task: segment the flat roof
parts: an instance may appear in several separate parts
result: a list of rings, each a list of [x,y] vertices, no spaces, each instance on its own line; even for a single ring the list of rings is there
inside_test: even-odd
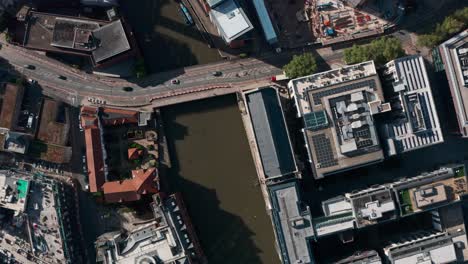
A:
[[[281,254],[281,257],[284,264],[290,264],[301,263],[306,264],[311,263],[315,263],[309,240],[313,238],[314,234],[312,223],[312,218],[308,207],[304,206],[300,209],[301,203],[297,183],[294,181],[292,182],[269,186],[270,197],[272,204],[272,215]]]
[[[61,102],[46,98],[43,102],[39,128],[37,136],[38,139],[44,142],[62,146],[64,146],[67,144],[70,127],[69,120],[68,107]],[[57,122],[57,120],[60,120],[64,122]]]
[[[28,198],[28,194],[30,186],[30,182],[27,180],[15,177],[8,171],[2,171],[0,174],[0,207],[15,211],[21,212],[25,210]]]
[[[97,43],[97,48],[92,52],[94,60],[98,63],[102,61],[131,49],[124,29],[121,20],[117,20],[112,22],[97,29],[92,32],[94,39]]]
[[[265,0],[253,0],[253,3],[262,27],[265,38],[268,43],[272,45],[278,42],[278,37],[273,26],[273,24],[268,11],[265,5]]]
[[[8,83],[0,88],[0,127],[11,129],[15,126],[16,119],[20,108],[23,96],[24,91],[24,87],[14,84]]]
[[[391,155],[430,146],[435,144],[442,143],[444,140],[431,88],[424,61],[422,56],[409,56],[397,59],[386,64],[385,71],[387,78],[391,78],[390,82],[393,88],[392,95],[392,119],[384,125],[388,154]]]
[[[386,249],[387,254],[389,257],[390,263],[395,264],[420,263],[417,261],[425,261],[421,263],[451,263],[457,261],[457,255],[455,249],[454,243],[452,240],[451,236],[446,233],[437,233],[429,236],[394,245]]]
[[[460,131],[464,137],[468,137],[468,102],[468,77],[468,29],[464,30],[464,31],[443,43],[439,47],[444,64],[447,77],[450,87],[459,125]]]
[[[272,178],[286,175],[297,171],[296,165],[289,136],[287,129],[279,96],[276,89],[272,88],[263,88],[255,91],[246,93],[247,104],[254,131],[257,144],[266,178]]]
[[[64,48],[77,49],[89,50],[94,49],[94,46],[86,46],[90,40],[90,36],[92,31],[100,27],[99,23],[80,19],[75,19],[63,17],[56,17],[54,26],[51,44],[53,46]]]
[[[321,178],[328,175],[382,161],[384,157],[380,144],[372,115],[380,112],[384,108],[382,89],[373,61],[362,63],[298,78],[292,80],[288,83],[297,111],[297,116],[304,119],[305,128],[302,130],[305,140],[310,162],[316,178]]]
[[[393,219],[397,218],[395,203],[392,194],[391,189],[385,186],[380,187],[367,189],[356,193],[347,194],[347,195],[351,202],[356,219],[356,223],[359,228],[369,225],[375,224],[382,221]]]
[[[253,26],[241,7],[237,3],[235,0],[226,0],[210,10],[210,16],[220,32],[224,40],[228,43],[244,34],[253,29]]]

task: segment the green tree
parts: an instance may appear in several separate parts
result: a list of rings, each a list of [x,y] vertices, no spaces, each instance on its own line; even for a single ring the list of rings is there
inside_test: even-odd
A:
[[[438,23],[432,31],[431,33],[425,34],[419,36],[417,41],[417,45],[421,47],[425,47],[432,48],[447,39],[461,31],[468,26],[468,7],[458,10],[451,15],[446,17],[442,23]]]
[[[373,40],[370,44],[364,45],[354,45],[350,48],[344,50],[344,59],[347,64],[354,64],[370,60],[374,60],[378,64],[383,64],[387,62],[397,58],[406,55],[401,45],[401,42],[395,38],[383,37],[378,39]]]
[[[310,53],[303,53],[305,54],[298,55],[294,55],[292,59],[288,64],[283,67],[283,69],[285,72],[286,76],[287,76],[292,79],[308,75],[315,73],[317,69],[317,65],[315,57]]]

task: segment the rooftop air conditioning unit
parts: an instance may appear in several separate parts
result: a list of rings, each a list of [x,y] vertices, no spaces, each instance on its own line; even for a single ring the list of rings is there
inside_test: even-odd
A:
[[[320,169],[321,167],[321,163],[317,163],[315,166],[316,169]]]

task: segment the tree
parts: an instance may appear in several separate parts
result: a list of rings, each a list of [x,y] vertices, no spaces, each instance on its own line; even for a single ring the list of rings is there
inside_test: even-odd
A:
[[[288,64],[283,67],[283,69],[285,72],[286,76],[287,76],[292,79],[312,74],[317,71],[317,65],[315,57],[310,53],[305,53],[301,55],[294,55],[292,59]]]
[[[348,48],[344,50],[344,59],[347,64],[353,64],[369,60],[370,59],[369,54],[364,46],[353,45],[351,48]]]
[[[447,39],[461,31],[468,26],[468,7],[458,10],[451,15],[446,17],[442,23],[438,23],[435,27],[431,33],[425,34],[419,36],[417,41],[417,45],[421,47],[425,47],[432,48]]]
[[[344,50],[344,59],[347,64],[354,64],[370,60],[374,60],[376,64],[383,64],[389,61],[393,60],[397,58],[406,55],[401,45],[401,42],[395,38],[383,37],[378,39],[374,40],[369,44],[360,46],[354,45],[350,48]]]

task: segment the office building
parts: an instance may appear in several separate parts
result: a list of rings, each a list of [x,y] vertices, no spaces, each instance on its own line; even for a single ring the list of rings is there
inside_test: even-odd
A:
[[[217,29],[220,35],[227,44],[231,44],[235,40],[239,39],[245,34],[253,29],[253,27],[249,19],[246,15],[242,7],[234,0],[224,0],[215,3],[211,8],[209,15],[210,19]]]
[[[440,45],[439,49],[445,69],[451,92],[453,102],[458,122],[460,133],[463,137],[468,137],[468,61],[468,29],[450,39]]]
[[[284,117],[283,111],[278,93],[275,88],[267,87],[269,88],[261,88],[257,90],[246,92],[245,96],[247,108],[252,125],[258,150],[262,164],[263,171],[266,179],[271,180],[292,174],[298,171],[296,164],[286,123]]]
[[[99,237],[95,244],[96,244],[97,255],[96,262],[107,264],[159,263],[170,264],[179,264],[204,263],[206,260],[182,200],[180,194],[174,194],[164,198],[157,195],[153,196],[152,208],[155,220],[149,223],[123,233],[118,231],[105,234]]]
[[[315,263],[312,251],[310,245],[310,241],[314,236],[314,232],[312,223],[312,219],[309,208],[304,204],[300,200],[299,192],[297,183],[296,181],[269,186],[269,190],[272,207],[272,215],[277,241],[279,247],[281,258],[283,264],[293,264],[297,263],[310,264]]]
[[[288,85],[297,110],[297,116],[303,119],[304,125],[303,132],[310,163],[317,179],[340,172],[380,162],[385,158],[378,137],[373,115],[389,111],[391,106],[387,103],[383,103],[383,94],[381,84],[373,61],[362,63],[298,78],[290,81]]]
[[[95,67],[108,66],[134,56],[136,49],[135,42],[132,34],[122,20],[107,21],[90,19],[79,17],[74,17],[33,11],[29,7],[25,6],[18,12],[17,17],[18,23],[24,23],[25,28],[24,32],[19,32],[15,37],[15,41],[26,48],[53,53],[60,53],[88,57]]]
[[[434,101],[424,61],[422,56],[410,56],[401,58],[386,63],[384,71],[384,82],[386,82],[393,88],[388,91],[387,98],[391,105],[390,122],[386,123],[383,128],[383,136],[385,139],[387,153],[389,156],[441,143],[444,141],[436,107]]]

